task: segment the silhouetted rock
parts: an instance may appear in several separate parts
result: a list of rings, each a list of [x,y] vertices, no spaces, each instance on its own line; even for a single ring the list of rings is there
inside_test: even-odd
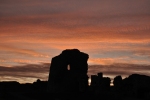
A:
[[[122,91],[122,85],[123,81],[121,76],[119,75],[120,76],[116,76],[113,81],[113,84],[116,90],[118,91]]]
[[[91,80],[90,91],[94,92],[96,95],[101,95],[101,96],[110,90],[110,85],[111,79],[108,77],[103,77],[103,73],[99,73],[96,75],[91,75]]]
[[[88,86],[88,75],[87,77],[88,66],[87,61],[89,57],[88,54],[81,52],[77,49],[67,49],[63,51],[62,52],[61,54],[57,56],[52,58],[51,63],[49,75],[48,84],[48,91],[51,92],[57,93],[58,92],[77,92],[86,90]]]
[[[91,75],[91,82],[90,86],[93,88],[96,88],[99,83],[98,80],[99,82],[98,77],[97,75]]]
[[[39,79],[38,78],[36,82],[33,82],[33,87],[35,91],[38,91],[45,92],[47,88],[47,83],[49,82],[45,81],[42,81]]]
[[[130,94],[135,96],[136,97],[141,98],[145,98],[145,96],[149,95],[150,91],[150,77],[145,75],[133,74],[123,80],[123,86],[124,90],[129,91],[130,91]]]
[[[0,91],[17,91],[19,87],[20,83],[15,81],[2,81],[4,82],[0,82]]]

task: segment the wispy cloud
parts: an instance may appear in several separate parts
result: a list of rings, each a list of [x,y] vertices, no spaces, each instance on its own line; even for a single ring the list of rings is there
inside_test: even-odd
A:
[[[109,1],[92,1],[90,0],[86,1],[84,0],[79,2],[78,1],[69,1],[70,4],[66,5],[68,1],[49,1],[45,0],[41,2],[42,1],[34,1],[30,2],[28,1],[18,2],[12,5],[10,2],[2,2],[1,7],[4,9],[0,11],[2,16],[0,17],[1,25],[0,33],[5,34],[13,34],[10,36],[14,36],[15,40],[19,38],[21,39],[18,41],[24,40],[23,34],[27,40],[34,39],[41,42],[50,41],[65,41],[69,40],[74,41],[78,40],[81,41],[109,41],[123,41],[149,41],[150,36],[149,33],[150,29],[149,18],[150,20],[149,6],[150,2],[147,0],[140,1],[140,0],[133,1],[126,0],[128,1],[121,1],[117,0],[113,1],[107,0]],[[6,9],[7,5],[12,9]],[[19,6],[22,9],[18,9]],[[42,33],[44,35],[38,35]]]
[[[9,79],[9,80],[18,81],[21,83],[32,82],[37,80],[38,79],[44,80],[48,80],[48,78],[50,67],[50,63],[43,63],[39,64],[29,64],[22,66],[16,66],[10,67],[0,66],[0,79],[1,81]],[[115,76],[120,75],[124,78],[129,76],[130,75],[135,73],[137,74],[141,74],[150,76],[150,72],[149,74],[150,69],[150,65],[140,65],[136,64],[120,63],[116,63],[118,64],[104,65],[89,65],[88,69],[88,73],[87,73],[89,77],[92,75],[96,75],[97,73],[102,72],[104,76],[105,76],[109,77],[113,79]]]
[[[14,66],[12,67],[0,66],[0,80],[3,81],[1,80],[5,80],[10,77],[11,77],[11,80],[18,81],[18,79],[20,79],[19,82],[23,83],[28,82],[33,82],[33,80],[28,80],[29,79],[34,79],[35,82],[36,79],[47,80],[48,78],[50,64],[48,63],[42,63],[40,64],[29,64],[22,66]],[[27,79],[28,81],[26,81]]]
[[[113,78],[118,75],[124,76],[123,77],[123,78],[127,77],[132,74],[141,74],[150,76],[149,70],[150,72],[150,66],[148,65],[140,65],[136,64],[120,63],[121,64],[117,63],[119,64],[104,65],[91,65],[90,64],[89,69],[88,73],[90,77],[90,75],[95,75],[99,72],[101,72],[105,75],[103,76],[108,76],[112,78]]]
[[[38,57],[50,57],[48,55],[40,53],[41,52],[37,52],[33,50],[25,49],[17,48],[9,46],[4,46],[0,45],[1,50],[0,51],[3,52],[1,51],[5,52],[9,52],[14,53],[20,55],[24,55]]]

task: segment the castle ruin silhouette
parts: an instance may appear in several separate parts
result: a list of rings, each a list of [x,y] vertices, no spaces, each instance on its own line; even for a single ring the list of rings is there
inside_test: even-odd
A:
[[[48,92],[52,93],[56,93],[73,92],[83,92],[87,90],[88,86],[88,77],[87,73],[88,69],[88,65],[87,61],[89,57],[89,55],[85,53],[81,52],[77,49],[67,49],[63,51],[62,52],[62,53],[57,56],[53,57],[51,61],[49,76],[48,81]]]

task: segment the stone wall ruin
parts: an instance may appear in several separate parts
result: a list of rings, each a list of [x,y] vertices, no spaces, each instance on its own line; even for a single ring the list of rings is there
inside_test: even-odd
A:
[[[81,52],[77,49],[67,49],[63,51],[61,51],[63,52],[59,55],[52,58],[51,62],[49,75],[48,82],[48,92],[58,93],[61,92],[81,92],[86,90],[88,86],[88,77],[87,73],[88,69],[88,65],[87,61],[89,57],[89,55],[85,53]]]

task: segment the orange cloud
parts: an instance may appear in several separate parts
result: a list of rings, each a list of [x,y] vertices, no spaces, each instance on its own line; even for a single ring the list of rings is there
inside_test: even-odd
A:
[[[140,14],[118,15],[104,15],[106,16],[100,15],[89,15],[79,12],[68,12],[66,13],[42,14],[36,15],[30,15],[7,17],[1,17],[1,23],[2,21],[0,32],[4,35],[0,35],[2,37],[6,36],[5,37],[6,40],[20,41],[22,40],[26,41],[35,40],[41,42],[65,42],[69,41],[76,42],[76,40],[83,42],[93,41],[97,42],[101,41],[110,42],[150,42],[150,36],[149,31],[150,33],[149,15],[148,14],[144,14],[138,15]],[[8,34],[8,37],[7,35],[3,34]]]
[[[14,53],[19,54],[30,56],[37,57],[47,57],[48,59],[49,56],[35,51],[27,49],[23,49],[12,47],[4,46],[0,46],[1,47],[1,51],[10,52]]]

